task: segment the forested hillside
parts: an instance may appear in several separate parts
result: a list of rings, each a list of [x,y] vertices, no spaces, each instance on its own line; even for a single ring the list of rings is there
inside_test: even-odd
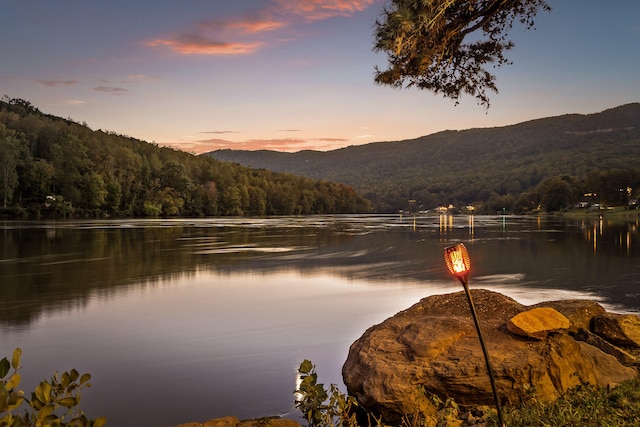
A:
[[[505,127],[442,132],[407,141],[373,143],[326,152],[306,151],[292,153],[220,150],[208,154],[213,157],[255,167],[341,182],[352,186],[371,201],[376,211],[394,211],[400,209],[431,209],[441,205],[463,206],[471,204],[488,213],[503,209],[520,212],[541,208],[549,210],[561,209],[581,200],[585,193],[596,194],[587,201],[613,205],[626,204],[630,198],[636,197],[640,186],[640,104],[635,103],[589,115],[572,114],[536,120]]]
[[[264,170],[256,170],[204,156],[197,156],[109,132],[91,130],[87,126],[42,113],[26,100],[5,98],[0,103],[0,217],[74,217],[262,215],[368,212],[370,203],[348,186]]]

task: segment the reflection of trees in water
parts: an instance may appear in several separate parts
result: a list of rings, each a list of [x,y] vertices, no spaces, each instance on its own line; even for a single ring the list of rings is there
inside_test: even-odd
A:
[[[444,232],[436,217],[411,219],[391,216],[369,221],[346,218],[320,221],[315,217],[261,222],[248,220],[201,226],[178,221],[158,226],[123,227],[114,222],[95,229],[69,223],[59,228],[25,228],[5,229],[0,236],[0,323],[16,327],[29,323],[45,311],[81,309],[94,297],[108,298],[127,291],[130,286],[154,286],[163,281],[205,270],[219,273],[272,272],[291,268],[308,274],[327,272],[349,278],[388,282],[449,280],[442,258],[442,248],[452,242],[465,241],[472,259],[472,277],[512,274],[525,275],[523,286],[540,286],[579,290],[595,290],[612,298],[624,298],[625,286],[640,285],[639,251],[640,235],[637,221],[616,223],[594,221],[537,223],[535,218],[524,218],[477,217],[470,233],[468,218],[456,218]],[[627,283],[621,283],[618,277],[626,274]]]
[[[273,258],[276,246],[297,247],[325,247],[332,231],[328,229],[316,229],[311,232],[303,228],[207,227],[193,227],[173,225],[160,227],[112,228],[21,228],[4,230],[1,239],[2,261],[0,269],[0,322],[15,326],[30,322],[44,310],[69,310],[82,307],[94,296],[109,297],[133,284],[153,285],[165,280],[190,274],[202,269],[226,271],[251,268],[263,258]]]
[[[87,303],[92,291],[124,285],[140,278],[152,277],[180,262],[178,257],[162,257],[163,249],[181,232],[180,228],[154,229],[130,229],[22,228],[4,231],[2,243],[4,261],[0,267],[0,272],[3,284],[0,288],[0,321],[11,324],[28,322],[43,309],[61,309],[66,310],[81,307]]]

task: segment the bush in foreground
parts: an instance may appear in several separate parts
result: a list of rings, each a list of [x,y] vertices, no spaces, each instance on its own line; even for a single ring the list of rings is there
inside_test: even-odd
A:
[[[637,377],[614,388],[604,388],[588,385],[578,386],[552,402],[541,402],[509,407],[504,414],[504,420],[507,426],[530,427],[635,427],[640,425],[640,378]],[[298,368],[299,386],[296,392],[296,406],[301,412],[310,427],[377,427],[386,425],[383,420],[372,415],[363,410],[354,398],[343,393],[333,383],[327,391],[322,384],[317,382],[317,374],[313,363],[305,359]],[[402,423],[402,427],[429,426],[465,426],[482,425],[488,427],[499,427],[497,413],[491,407],[471,408],[462,408],[450,399],[442,400],[436,396],[430,396],[437,410],[432,417],[406,415]],[[366,417],[356,417],[358,412]]]
[[[24,391],[18,389],[21,379],[19,372],[21,368],[20,360],[22,353],[21,348],[15,348],[11,362],[5,357],[0,362],[0,426],[15,427],[101,427],[106,424],[106,419],[102,417],[95,420],[89,420],[79,408],[81,388],[90,387],[90,373],[81,375],[74,369],[60,375],[56,372],[50,380],[43,380],[30,395],[30,399],[24,396]],[[25,401],[24,412],[19,414]]]

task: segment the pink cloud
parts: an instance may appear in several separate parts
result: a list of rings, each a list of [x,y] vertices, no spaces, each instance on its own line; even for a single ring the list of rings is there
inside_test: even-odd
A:
[[[270,19],[251,18],[242,20],[235,19],[227,21],[215,19],[200,21],[194,28],[177,35],[163,39],[159,39],[146,43],[150,46],[165,46],[181,54],[190,55],[194,54],[201,55],[228,55],[249,54],[254,52],[265,44],[260,39],[260,35],[283,27],[285,23]]]
[[[232,55],[252,53],[260,47],[262,43],[229,43],[212,41],[200,36],[194,35],[186,35],[175,39],[158,39],[148,43],[149,46],[166,46],[181,54],[190,55]]]
[[[303,16],[308,20],[319,20],[326,19],[337,16],[349,16],[355,13],[364,11],[380,0],[293,0],[277,0],[279,7],[286,12]]]
[[[236,31],[242,34],[250,34],[276,30],[285,27],[286,23],[270,19],[264,20],[255,19],[257,20],[235,21],[220,23],[218,20],[201,23],[205,27],[211,26],[214,30],[217,27],[222,27],[223,29]]]
[[[250,54],[269,43],[266,35],[293,25],[298,21],[320,20],[338,16],[348,16],[366,9],[380,0],[293,0],[276,0],[271,5],[251,16],[237,17],[227,20],[223,20],[218,18],[205,20],[195,23],[192,28],[171,36],[163,37],[147,42],[148,47],[167,47],[178,53],[186,55],[231,55]]]
[[[188,142],[164,143],[161,144],[192,153],[200,154],[220,149],[249,150],[271,150],[287,152],[295,152],[303,150],[313,150],[324,151],[339,148],[347,140],[342,138],[316,138],[312,139],[296,138],[284,138],[282,139],[258,139],[235,142],[222,139],[210,139]]]

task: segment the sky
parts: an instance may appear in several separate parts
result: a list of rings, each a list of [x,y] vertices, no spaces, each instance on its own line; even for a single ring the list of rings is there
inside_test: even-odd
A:
[[[513,29],[510,35],[516,46],[506,54],[513,64],[495,70],[499,94],[492,94],[488,111],[471,96],[461,97],[460,104],[423,90],[391,88],[374,84],[374,66],[387,67],[385,54],[373,52],[373,26],[386,1],[379,0],[0,0],[0,95],[27,100],[43,112],[87,124],[92,129],[113,132],[197,154],[223,148],[255,150],[264,149],[292,152],[307,149],[326,151],[352,145],[410,139],[442,131],[503,126],[534,119],[572,113],[589,114],[640,100],[640,0],[548,0],[553,11],[539,13],[535,30]]]

